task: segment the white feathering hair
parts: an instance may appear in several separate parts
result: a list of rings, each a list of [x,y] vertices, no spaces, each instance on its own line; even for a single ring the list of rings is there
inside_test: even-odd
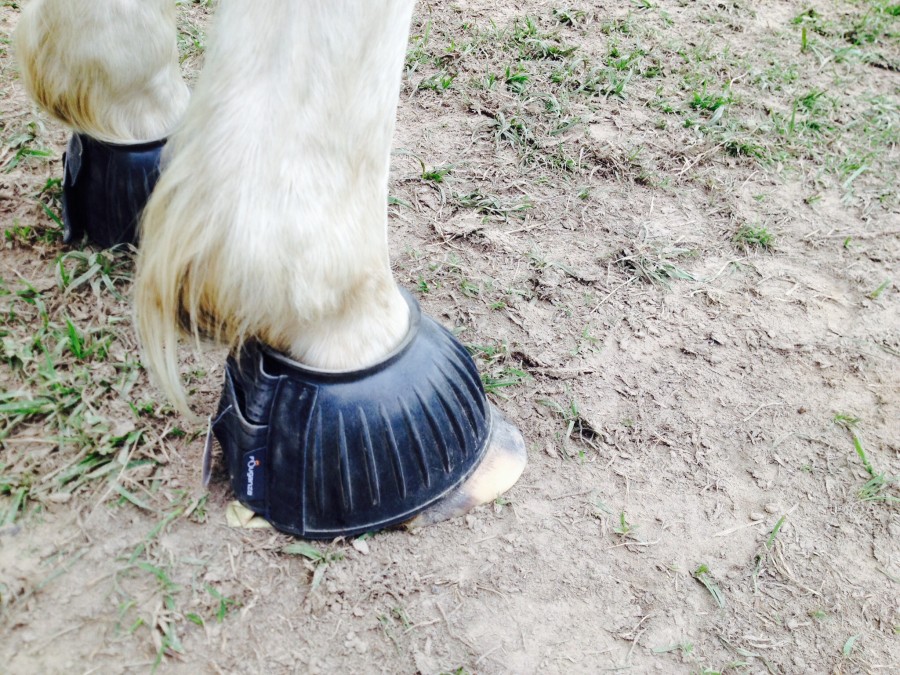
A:
[[[208,337],[236,351],[246,339],[257,338],[309,365],[332,370],[356,369],[377,362],[401,341],[408,327],[408,309],[391,275],[387,241],[387,189],[390,147],[414,0],[329,0],[325,2],[284,2],[280,0],[228,0],[218,10],[214,39],[182,125],[169,142],[166,166],[143,216],[135,293],[137,322],[146,364],[170,399],[184,412],[188,408],[178,369],[177,347],[181,334]]]
[[[26,90],[44,111],[69,127],[102,141],[126,144],[157,140],[166,136],[181,118],[189,100],[189,91],[181,76],[176,39],[176,6],[171,0],[34,0],[23,9],[15,34],[15,48]]]

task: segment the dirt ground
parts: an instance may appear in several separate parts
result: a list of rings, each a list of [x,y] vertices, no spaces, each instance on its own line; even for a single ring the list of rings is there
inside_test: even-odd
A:
[[[475,353],[491,398],[525,432],[531,463],[513,491],[468,516],[411,534],[397,531],[303,547],[273,531],[231,529],[224,520],[230,494],[223,480],[199,484],[205,429],[174,414],[145,379],[130,322],[130,254],[63,247],[58,230],[60,157],[68,133],[29,104],[17,79],[9,41],[21,3],[4,1],[0,13],[0,481],[0,673],[556,673],[612,671],[683,673],[900,673],[900,295],[897,287],[900,252],[900,5],[893,1],[665,0],[622,2],[458,0],[419,2],[412,30],[392,165],[390,232],[396,278]],[[211,2],[181,2],[180,44],[186,72],[194,78],[211,31]],[[214,351],[198,357],[185,351],[185,371],[199,413],[215,410],[224,356]]]

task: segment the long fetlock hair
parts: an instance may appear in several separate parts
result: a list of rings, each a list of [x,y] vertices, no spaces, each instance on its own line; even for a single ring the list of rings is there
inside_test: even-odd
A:
[[[331,369],[355,368],[373,363],[402,339],[408,320],[406,304],[393,282],[387,250],[387,186],[390,146],[413,0],[330,0],[326,3],[232,0],[218,10],[215,35],[183,123],[168,145],[164,171],[143,216],[135,295],[137,325],[147,366],[170,399],[184,412],[188,406],[179,374],[177,351],[180,336],[210,338],[234,351],[253,337],[312,366]]]

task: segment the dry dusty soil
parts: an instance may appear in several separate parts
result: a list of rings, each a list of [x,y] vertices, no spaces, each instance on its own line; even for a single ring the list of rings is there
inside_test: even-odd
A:
[[[396,277],[475,354],[491,399],[525,432],[531,464],[512,492],[469,515],[413,534],[397,531],[303,547],[273,531],[231,529],[224,520],[230,494],[221,477],[205,490],[199,480],[205,427],[175,415],[145,378],[130,321],[131,253],[63,247],[58,228],[60,157],[68,132],[32,107],[17,80],[10,41],[21,3],[5,0],[0,11],[0,671],[6,673],[578,673],[616,670],[675,673],[900,673],[900,294],[898,288],[900,245],[900,4],[895,0],[635,0],[468,0],[419,2],[412,29],[392,164],[390,236]],[[182,2],[179,41],[187,77],[194,79],[212,29],[212,2]],[[185,376],[200,414],[214,410],[222,377],[223,354],[184,352]]]

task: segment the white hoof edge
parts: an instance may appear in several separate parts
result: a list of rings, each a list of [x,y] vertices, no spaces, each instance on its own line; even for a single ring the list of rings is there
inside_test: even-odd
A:
[[[493,422],[487,450],[483,459],[472,475],[458,488],[436,504],[402,525],[405,528],[411,530],[434,524],[466,514],[479,505],[491,502],[510,489],[519,479],[527,464],[527,452],[523,436],[520,431],[509,422],[496,407],[490,404]]]

